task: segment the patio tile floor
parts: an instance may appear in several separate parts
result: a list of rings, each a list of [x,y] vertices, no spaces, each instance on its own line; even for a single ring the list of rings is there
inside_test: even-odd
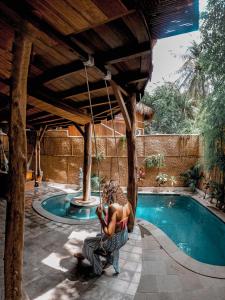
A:
[[[225,300],[225,280],[207,277],[195,273],[183,267],[176,262],[163,250],[150,233],[146,229],[141,227],[143,248],[142,263],[142,272],[140,282],[134,299],[137,300],[206,300],[210,299],[217,300]]]
[[[116,277],[111,266],[100,278],[90,278],[89,274],[91,267],[85,260],[81,268],[77,269],[77,260],[72,256],[74,252],[81,248],[85,236],[94,236],[100,229],[99,224],[70,225],[53,222],[38,215],[32,208],[32,200],[37,200],[46,195],[51,195],[69,187],[68,186],[43,184],[39,189],[26,190],[25,229],[24,270],[24,286],[31,300],[60,300],[79,299],[98,300],[102,299],[141,300],[212,300],[225,300],[225,280],[206,277],[192,272],[183,267],[170,258],[153,237],[149,231],[141,227],[142,239],[138,226],[130,237],[129,242],[120,250],[120,259],[121,273]],[[5,205],[4,201],[0,200],[0,299],[3,300],[3,256]]]
[[[108,268],[102,276],[97,278],[92,278],[88,275],[92,269],[87,260],[84,261],[79,269],[77,267],[77,261],[73,256],[74,252],[78,251],[82,248],[83,240],[88,236],[95,236],[100,230],[99,222],[83,225],[70,225],[54,222],[44,218],[37,214],[32,208],[32,200],[37,200],[44,196],[53,194],[59,192],[61,185],[54,187],[43,184],[40,188],[26,191],[25,226],[24,269],[24,287],[30,299],[39,300],[96,299],[125,299],[129,300],[133,299],[137,289],[141,274],[141,258],[142,252],[140,231],[137,226],[133,233],[129,235],[129,240],[126,245],[121,250],[120,261],[121,273],[115,276],[114,271],[112,267]],[[0,230],[1,234],[0,245],[0,299],[3,300],[3,258],[5,203],[2,199],[0,202]]]

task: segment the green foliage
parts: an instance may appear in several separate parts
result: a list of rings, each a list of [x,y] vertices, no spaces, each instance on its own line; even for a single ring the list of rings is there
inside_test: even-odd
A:
[[[224,0],[208,0],[207,6],[207,10],[203,15],[203,22],[201,27],[202,41],[202,45],[201,63],[204,69],[204,71],[210,82],[210,94],[204,101],[202,107],[202,112],[200,121],[202,133],[204,137],[204,152],[205,162],[208,170],[212,170],[215,169],[220,171],[221,175],[221,182],[225,185],[225,152],[224,154],[225,147],[224,143],[225,139],[225,60],[225,4]]]
[[[94,156],[94,160],[97,162],[100,162],[104,160],[105,158],[104,154],[102,152],[98,152],[100,153],[97,153],[95,157]]]
[[[171,176],[170,175],[169,180],[171,184],[171,186],[175,186],[173,185],[177,183],[176,176]]]
[[[192,192],[195,192],[196,189],[200,180],[203,178],[202,169],[201,165],[200,164],[196,164],[196,165],[192,167],[183,173],[182,172],[181,176],[183,179],[185,184],[191,188]]]
[[[104,181],[104,178],[100,176],[95,175],[97,174],[92,174],[91,177],[91,189],[95,191],[98,191],[99,190],[99,186],[101,186]]]
[[[156,177],[156,180],[159,186],[164,185],[168,180],[169,176],[167,174],[163,173],[159,173]]]
[[[126,139],[127,141],[126,136],[121,136],[119,139],[119,144],[121,147],[125,147],[126,143]]]
[[[186,95],[181,93],[175,84],[170,83],[166,83],[163,85],[158,87],[154,90],[152,94],[146,92],[142,100],[144,104],[149,106],[153,109],[155,113],[151,125],[151,129],[146,127],[145,132],[150,133],[164,133],[168,134],[179,133],[193,133],[193,129],[195,124],[195,117],[198,111],[194,105],[193,101],[186,97]]]
[[[146,157],[144,161],[147,169],[151,169],[156,167],[159,168],[165,166],[165,159],[163,154],[155,154],[157,155],[153,155]]]
[[[208,87],[207,83],[206,75],[203,69],[203,66],[201,61],[202,45],[197,43],[198,42],[193,41],[191,46],[187,50],[186,54],[183,57],[184,62],[182,66],[178,72],[180,76],[177,81],[179,88],[184,90],[187,94],[187,97],[189,97],[197,107],[199,104],[199,100],[205,97],[208,92]]]

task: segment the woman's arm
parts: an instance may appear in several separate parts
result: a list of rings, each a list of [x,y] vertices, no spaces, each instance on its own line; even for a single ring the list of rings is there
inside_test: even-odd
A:
[[[97,209],[97,212],[96,210],[100,222],[103,230],[106,235],[111,236],[115,233],[116,223],[116,210],[114,208],[110,207],[109,206],[108,213],[108,223],[107,225],[105,221],[102,217],[102,211],[101,209]]]

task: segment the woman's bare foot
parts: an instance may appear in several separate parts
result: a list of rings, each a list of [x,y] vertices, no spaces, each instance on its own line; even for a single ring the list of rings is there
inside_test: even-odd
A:
[[[82,253],[75,253],[74,256],[75,257],[79,260],[81,260],[85,259],[85,258]]]

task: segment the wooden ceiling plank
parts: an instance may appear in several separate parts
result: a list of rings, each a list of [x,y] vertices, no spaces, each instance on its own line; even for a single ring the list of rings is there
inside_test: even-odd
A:
[[[41,0],[44,1],[45,5],[48,5],[51,10],[54,11],[73,28],[73,32],[76,31],[81,30],[88,27],[89,26],[89,22],[84,18],[83,17],[80,13],[73,9],[73,8],[68,2],[60,0],[53,0],[55,1],[49,0]],[[58,30],[58,25],[57,28]]]
[[[58,25],[61,32],[66,35],[73,33],[74,29],[70,24],[58,16],[55,12],[50,9],[49,9],[47,5],[41,1],[32,1],[32,6],[35,10],[35,14],[42,17],[43,18],[53,26],[56,27],[56,25]]]
[[[77,55],[83,59],[88,59],[88,56],[86,52],[81,48],[77,45],[72,42],[69,36],[66,36],[54,28],[45,21],[42,19],[31,13],[33,9],[32,8],[29,4],[24,2],[24,1],[19,4],[21,5],[17,5],[12,1],[7,1],[5,4],[1,3],[0,8],[0,16],[3,17],[9,17],[9,13],[7,13],[7,10],[10,9],[15,12],[17,13],[16,19],[12,17],[7,21],[13,22],[14,26],[18,27],[20,22],[23,20],[25,20],[31,24],[34,28],[36,30],[40,31],[44,33],[52,39],[58,44],[63,45],[65,48],[75,52],[76,54]],[[4,13],[6,10],[6,16]],[[29,29],[32,31],[32,28]]]
[[[145,42],[140,44],[129,47],[119,47],[106,52],[101,53],[94,56],[94,60],[98,62],[99,60],[103,65],[114,64],[120,62],[125,61],[139,57],[151,53],[151,46],[149,42]],[[84,69],[83,63],[80,61],[74,61],[74,62],[55,67],[45,72],[41,75],[34,79],[35,86],[51,81],[57,80],[64,77],[76,72],[80,71]]]
[[[92,0],[92,1],[103,13],[109,17],[112,17],[119,14],[124,13],[128,11],[127,7],[119,0],[110,1],[100,0]]]

